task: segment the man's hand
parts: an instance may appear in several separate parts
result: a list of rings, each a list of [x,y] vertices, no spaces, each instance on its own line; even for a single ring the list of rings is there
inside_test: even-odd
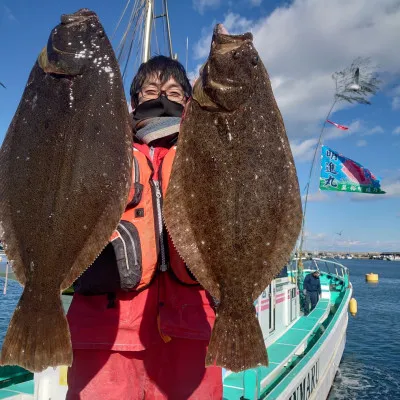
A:
[[[306,295],[307,294],[307,290],[305,289],[303,289],[303,294]]]

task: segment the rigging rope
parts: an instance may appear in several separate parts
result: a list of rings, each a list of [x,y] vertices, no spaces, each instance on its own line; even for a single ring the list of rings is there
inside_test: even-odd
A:
[[[155,7],[153,10],[153,29],[155,37],[156,44],[157,50],[157,54],[161,54],[160,51],[158,40],[156,27],[155,16]]]
[[[116,33],[123,18],[127,10],[131,0],[127,0],[127,2],[123,11],[118,22],[117,23],[113,33],[111,37],[111,41],[113,39]]]

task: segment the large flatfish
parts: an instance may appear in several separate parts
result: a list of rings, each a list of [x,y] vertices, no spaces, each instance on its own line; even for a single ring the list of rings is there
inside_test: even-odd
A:
[[[299,233],[302,217],[300,196],[295,166],[282,118],[273,94],[268,74],[252,42],[252,34],[229,35],[222,25],[217,25],[213,35],[210,54],[195,85],[193,98],[187,106],[181,126],[177,152],[164,205],[164,218],[176,248],[201,284],[220,301],[206,359],[206,365],[216,364],[235,372],[268,363],[267,353],[253,303],[289,259]]]
[[[132,130],[120,72],[112,47],[96,14],[84,8],[71,15],[62,15],[60,24],[52,30],[47,44],[33,67],[19,106],[11,123],[0,151],[0,220],[6,255],[12,261],[16,277],[25,287],[12,318],[2,347],[1,364],[16,364],[32,371],[40,371],[49,366],[71,365],[72,353],[69,329],[60,298],[60,292],[69,286],[95,259],[107,243],[123,212],[127,199],[130,184]]]

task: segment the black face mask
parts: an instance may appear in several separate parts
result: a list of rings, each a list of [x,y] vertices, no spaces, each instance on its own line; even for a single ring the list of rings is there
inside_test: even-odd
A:
[[[184,109],[184,106],[178,103],[171,101],[163,95],[162,95],[156,99],[146,101],[137,106],[133,113],[133,119],[137,121],[149,118],[156,117],[161,117],[165,116],[174,117],[181,117]]]

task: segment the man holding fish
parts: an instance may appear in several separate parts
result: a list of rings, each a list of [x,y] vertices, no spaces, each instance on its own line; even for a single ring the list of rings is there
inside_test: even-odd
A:
[[[215,316],[213,299],[198,283],[180,258],[165,231],[160,212],[172,165],[182,112],[192,89],[180,62],[159,55],[141,66],[130,88],[134,123],[134,158],[132,187],[127,208],[111,242],[93,264],[75,283],[75,294],[68,315],[73,347],[73,363],[68,376],[68,400],[117,399],[222,399],[222,376],[220,367],[205,367],[205,356]]]

